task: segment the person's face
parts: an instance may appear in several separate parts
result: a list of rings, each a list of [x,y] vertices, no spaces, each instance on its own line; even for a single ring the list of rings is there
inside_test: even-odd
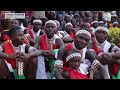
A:
[[[99,27],[98,26],[98,23],[94,23],[93,26],[95,28]]]
[[[72,27],[71,25],[67,25],[66,27],[66,31],[69,31],[67,32],[71,31]]]
[[[15,27],[20,25],[19,21],[17,20],[12,20],[11,23],[12,27]]]
[[[87,22],[84,27],[86,28],[84,29],[88,29],[86,30],[90,29],[90,26]]]
[[[65,19],[65,21],[69,22],[70,21],[70,17],[66,16]]]
[[[72,19],[71,22],[73,25],[76,25],[76,20],[74,19]]]
[[[74,19],[77,21],[79,21],[79,16],[74,16]]]
[[[56,26],[52,23],[48,23],[47,25],[46,23],[45,29],[45,33],[49,36],[54,36],[56,28]]]
[[[103,43],[106,39],[107,41],[108,36],[107,32],[102,30],[99,30],[95,32],[95,34],[96,38],[99,43]]]
[[[87,17],[87,22],[90,23],[92,22],[92,18],[91,17]]]
[[[58,16],[58,21],[62,21],[63,19],[63,17],[60,13]]]
[[[117,17],[112,17],[111,20],[113,22],[117,22],[118,18],[117,20]]]
[[[99,23],[99,26],[104,26],[104,23]]]
[[[29,24],[31,19],[30,18],[29,16],[25,16],[25,18],[24,22],[27,24]]]
[[[79,68],[81,61],[81,57],[77,57],[79,56],[71,58],[68,62],[69,67],[75,70]]]
[[[33,30],[36,32],[41,29],[42,24],[38,22],[34,22],[36,23],[33,23]]]
[[[88,35],[84,34],[77,34],[79,35],[75,36],[74,41],[75,47],[80,50],[86,47],[89,43],[90,37]]]
[[[21,29],[17,31],[12,37],[12,41],[16,42],[18,45],[22,45],[24,42],[24,33]]]

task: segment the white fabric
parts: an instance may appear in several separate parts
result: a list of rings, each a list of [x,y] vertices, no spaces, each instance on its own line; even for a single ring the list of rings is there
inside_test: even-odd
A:
[[[99,23],[105,23],[103,21],[99,21]]]
[[[87,47],[83,49],[82,54],[82,62],[84,63],[81,63],[80,67],[79,67],[81,71],[81,73],[88,75],[86,74],[88,74],[88,70],[91,64],[91,62],[87,59],[85,59],[85,55],[87,50]]]
[[[57,39],[61,39],[62,40],[59,36],[55,34],[54,37],[53,44],[55,44],[55,40]]]
[[[115,24],[118,24],[118,22],[113,22],[113,26]]]
[[[36,20],[34,20],[33,23],[39,22],[38,23],[42,24],[42,21],[38,19]]]
[[[46,72],[47,78],[48,79],[52,79],[51,76],[50,72]]]
[[[12,65],[5,60],[5,64],[6,63],[8,68],[10,72],[14,72],[13,71]]]
[[[110,23],[111,19],[111,13],[107,12],[103,12],[103,16],[102,19],[103,17],[105,21],[109,21]]]
[[[38,61],[36,75],[36,79],[47,79],[47,76],[45,66],[44,57],[42,56],[38,56]]]
[[[23,26],[23,24],[22,22],[20,26],[22,30],[23,31],[27,28]]]
[[[59,26],[60,28],[60,22],[57,20],[53,20],[56,22],[58,28]]]
[[[36,39],[40,34],[41,30],[42,29],[38,30],[38,32],[35,32],[32,28],[31,30],[32,31],[35,41]]]
[[[57,35],[61,38],[65,37],[69,37],[70,35],[65,31],[58,31]],[[64,36],[63,37],[63,35],[64,35]]]
[[[103,50],[105,53],[109,53],[108,52],[109,49],[111,45],[106,39],[105,44],[103,48]],[[104,67],[107,72],[108,77],[110,78],[108,67],[108,65],[104,65]],[[99,56],[101,54],[100,52]]]
[[[97,21],[93,21],[92,24],[97,23],[99,22]]]

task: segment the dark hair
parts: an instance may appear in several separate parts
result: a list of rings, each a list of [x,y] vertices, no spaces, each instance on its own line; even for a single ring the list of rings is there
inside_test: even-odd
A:
[[[10,36],[14,35],[17,31],[18,30],[22,29],[20,28],[22,27],[17,26],[12,28],[9,30],[9,36]]]

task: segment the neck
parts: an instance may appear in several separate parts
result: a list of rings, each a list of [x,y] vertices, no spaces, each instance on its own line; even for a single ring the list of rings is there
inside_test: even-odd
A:
[[[96,41],[100,44],[103,44],[106,40],[102,42]]]
[[[37,33],[39,30],[37,30],[33,28],[33,31]]]
[[[11,43],[16,47],[17,47],[19,46],[20,45],[14,42]]]
[[[47,39],[52,39],[54,36],[55,35],[51,36],[47,35]]]
[[[65,31],[69,34],[72,32],[70,31]]]

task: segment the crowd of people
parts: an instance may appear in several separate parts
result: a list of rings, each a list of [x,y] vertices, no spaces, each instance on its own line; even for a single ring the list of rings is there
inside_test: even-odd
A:
[[[120,79],[120,23],[120,11],[0,11],[0,79]],[[25,19],[5,19],[5,13],[25,13]]]

